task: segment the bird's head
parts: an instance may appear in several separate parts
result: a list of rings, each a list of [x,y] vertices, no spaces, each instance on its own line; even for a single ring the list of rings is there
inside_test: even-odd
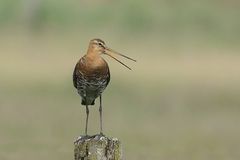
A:
[[[92,52],[94,52],[94,54],[100,54],[104,53],[106,46],[104,41],[100,39],[92,39],[90,42],[89,47]]]
[[[117,52],[106,46],[104,41],[100,39],[92,39],[90,42],[89,46],[89,50],[95,54],[102,55],[100,54],[105,54],[109,56],[117,61],[126,67],[131,70],[131,68],[126,65],[115,57],[114,55],[119,55],[123,57],[133,61],[135,62],[137,61],[129,57]]]

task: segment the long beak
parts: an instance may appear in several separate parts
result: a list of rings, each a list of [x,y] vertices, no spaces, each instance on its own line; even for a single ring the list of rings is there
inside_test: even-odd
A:
[[[106,54],[117,61],[118,62],[130,70],[132,69],[125,64],[113,56],[113,54],[116,54],[128,59],[133,61],[136,62],[136,60],[124,55],[113,50],[111,48],[105,47],[105,54]]]

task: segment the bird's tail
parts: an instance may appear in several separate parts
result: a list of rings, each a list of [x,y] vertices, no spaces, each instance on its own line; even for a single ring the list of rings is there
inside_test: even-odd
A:
[[[94,105],[95,104],[95,100],[91,101],[86,101],[86,99],[82,99],[81,104],[84,105]]]

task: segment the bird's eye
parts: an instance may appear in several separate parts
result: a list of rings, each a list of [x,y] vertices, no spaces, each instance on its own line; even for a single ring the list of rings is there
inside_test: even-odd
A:
[[[102,43],[98,43],[99,46],[102,46]]]

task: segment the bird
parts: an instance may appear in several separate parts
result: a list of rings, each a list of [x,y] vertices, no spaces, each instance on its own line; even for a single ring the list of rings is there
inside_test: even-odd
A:
[[[107,63],[101,56],[106,54],[130,70],[132,69],[116,58],[115,55],[119,55],[123,57],[133,61],[136,62],[136,60],[117,52],[110,48],[106,46],[105,42],[99,38],[95,38],[95,39],[90,40],[87,52],[83,57],[81,57],[75,66],[73,73],[73,84],[81,98],[81,104],[86,107],[86,114],[85,131],[85,135],[87,135],[88,124],[89,112],[89,106],[95,104],[95,100],[99,97],[100,101],[99,111],[100,117],[100,134],[103,135],[102,123],[102,94],[105,89],[108,85],[110,81],[110,72],[109,67]]]

